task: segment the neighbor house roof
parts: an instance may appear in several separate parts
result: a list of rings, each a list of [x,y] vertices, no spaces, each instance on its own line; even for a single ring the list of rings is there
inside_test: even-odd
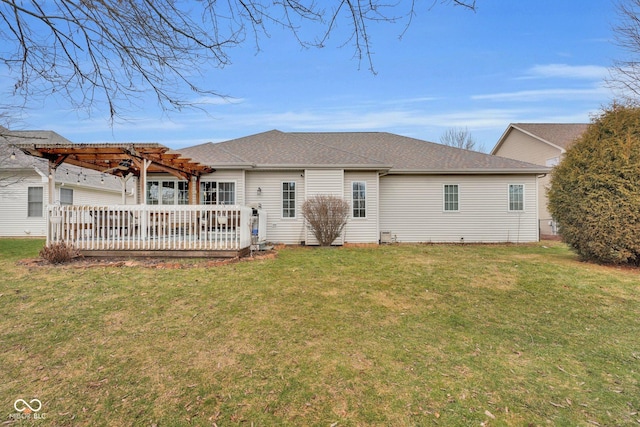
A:
[[[20,170],[35,171],[44,178],[48,172],[48,163],[46,159],[30,156],[24,153],[13,144],[35,143],[40,144],[72,144],[69,140],[53,131],[11,131],[5,128],[0,128],[0,171],[6,171],[10,174]],[[71,184],[82,187],[98,187],[108,191],[121,191],[122,187],[118,180],[109,179],[106,175],[76,166],[66,164],[59,167],[56,176],[56,182],[60,183]]]
[[[541,166],[473,151],[465,150],[421,140],[384,132],[284,132],[274,130],[220,143],[207,143],[179,150],[197,161],[219,169],[230,168],[261,169],[338,167],[346,169],[371,169],[399,173],[547,173],[548,169]]]
[[[497,152],[504,141],[512,130],[516,129],[537,139],[545,143],[564,151],[578,138],[584,133],[589,125],[584,123],[511,123],[491,152],[493,154]]]
[[[14,173],[21,170],[30,171],[36,171],[45,177],[48,172],[48,161],[43,158],[28,155],[16,147],[16,144],[72,144],[72,142],[53,131],[39,131],[35,130],[23,131],[14,131],[0,127],[0,170],[11,171],[8,173]],[[56,182],[80,186],[97,187],[109,191],[121,191],[121,182],[98,172],[72,165],[65,164],[58,167],[55,178]],[[128,182],[127,187],[132,187]]]

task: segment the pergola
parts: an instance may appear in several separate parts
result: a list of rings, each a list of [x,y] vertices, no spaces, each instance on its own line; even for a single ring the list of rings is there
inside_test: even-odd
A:
[[[61,164],[65,163],[117,176],[121,179],[123,191],[123,205],[125,201],[125,184],[131,177],[138,177],[138,193],[142,196],[139,203],[146,204],[146,183],[148,174],[157,173],[168,173],[178,178],[189,182],[189,204],[197,204],[199,200],[199,182],[202,175],[216,171],[211,167],[195,162],[160,144],[154,143],[111,143],[89,144],[15,143],[14,146],[26,154],[36,157],[47,159],[49,167],[49,203],[53,203],[56,170]]]

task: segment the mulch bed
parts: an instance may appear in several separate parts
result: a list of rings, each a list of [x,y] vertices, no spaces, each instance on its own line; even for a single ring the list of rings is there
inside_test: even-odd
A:
[[[42,258],[25,259],[17,262],[17,265],[29,267],[47,267],[64,268],[81,269],[101,267],[143,267],[157,269],[175,269],[198,268],[208,268],[226,265],[234,263],[276,258],[277,253],[274,249],[270,251],[263,251],[253,255],[253,256],[229,258],[218,258],[178,259],[156,258],[135,258],[113,257],[97,258],[99,257],[76,257],[67,263],[61,264],[52,264]]]

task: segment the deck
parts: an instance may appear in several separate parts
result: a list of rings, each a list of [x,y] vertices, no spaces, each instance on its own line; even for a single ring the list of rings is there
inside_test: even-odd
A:
[[[156,206],[150,205],[119,205],[115,206],[49,206],[47,210],[47,245],[62,242],[72,244],[79,253],[85,256],[148,256],[171,257],[230,257],[243,256],[249,252],[252,242],[252,231],[255,232],[256,222],[252,209],[244,206],[211,205]]]

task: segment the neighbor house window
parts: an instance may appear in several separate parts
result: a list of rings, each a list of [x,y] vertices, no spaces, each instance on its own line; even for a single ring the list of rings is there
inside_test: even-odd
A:
[[[153,180],[151,181],[147,181],[147,205],[165,205],[188,204],[188,183],[185,181],[172,181]]]
[[[524,184],[509,184],[509,211],[524,211]]]
[[[295,201],[295,182],[282,182],[282,218],[295,218],[296,214]]]
[[[459,186],[456,184],[444,184],[443,201],[444,211],[459,211]]]
[[[546,160],[546,166],[549,167],[553,167],[559,164],[560,158],[558,157],[554,157]]]
[[[73,205],[73,189],[64,188],[60,188],[60,205],[64,206],[68,206]]]
[[[28,217],[43,217],[43,187],[28,187]]]
[[[354,218],[366,218],[366,182],[352,182],[352,200],[353,212],[352,214]]]
[[[223,182],[207,181],[205,182],[201,182],[201,203],[207,205],[216,204],[227,205],[231,205],[235,204],[235,182]]]

